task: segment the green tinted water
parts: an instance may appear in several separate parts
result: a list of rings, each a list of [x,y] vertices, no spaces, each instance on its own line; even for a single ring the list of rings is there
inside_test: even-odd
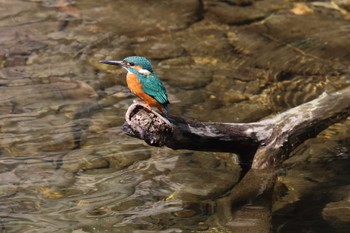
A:
[[[165,148],[151,148],[139,140],[128,137],[121,132],[125,112],[134,99],[125,86],[124,71],[99,64],[100,59],[119,59],[131,55],[142,55],[152,60],[156,71],[166,86],[172,103],[169,107],[171,114],[194,118],[205,121],[246,122],[255,121],[317,97],[324,91],[331,92],[347,87],[350,82],[349,66],[350,30],[347,5],[305,3],[306,10],[298,16],[290,10],[302,8],[294,3],[270,0],[260,1],[156,1],[76,1],[74,6],[70,1],[14,1],[1,0],[0,6],[0,232],[187,232],[191,231],[222,232],[255,230],[270,223],[275,232],[348,232],[349,186],[349,120],[332,126],[315,139],[309,140],[293,152],[294,156],[285,163],[286,168],[279,178],[272,204],[272,222],[260,221],[258,215],[247,218],[236,217],[234,221],[222,224],[215,220],[225,218],[218,209],[216,201],[229,192],[238,180],[240,170],[236,155],[225,153],[175,151]]]

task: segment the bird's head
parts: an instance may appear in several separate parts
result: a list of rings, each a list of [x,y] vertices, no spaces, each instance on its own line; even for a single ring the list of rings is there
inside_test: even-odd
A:
[[[125,58],[121,61],[111,60],[105,60],[99,61],[104,64],[121,66],[123,68],[127,70],[130,72],[136,71],[144,75],[148,75],[153,72],[153,69],[151,64],[149,60],[148,61],[145,57],[137,56],[130,56]]]

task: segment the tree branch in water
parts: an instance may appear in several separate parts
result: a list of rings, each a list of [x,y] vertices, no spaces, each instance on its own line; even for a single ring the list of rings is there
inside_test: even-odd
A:
[[[313,100],[274,116],[268,119],[252,123],[219,123],[203,122],[172,116],[166,119],[156,112],[145,107],[144,105],[137,103],[130,106],[126,114],[126,122],[123,129],[128,135],[139,138],[143,140],[150,145],[155,146],[166,146],[173,149],[185,149],[205,151],[230,152],[237,153],[244,162],[250,161],[253,169],[260,169],[276,167],[280,165],[288,156],[291,151],[307,139],[314,137],[329,126],[344,119],[350,115],[350,86],[340,91],[329,94],[324,94]]]

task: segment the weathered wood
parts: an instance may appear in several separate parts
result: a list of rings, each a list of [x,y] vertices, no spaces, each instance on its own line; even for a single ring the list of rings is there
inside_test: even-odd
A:
[[[216,208],[217,212],[211,217],[211,221],[215,221],[215,223],[233,232],[241,233],[242,232],[252,232],[267,233],[271,232],[271,227],[270,223],[272,214],[271,212],[273,196],[273,190],[276,178],[277,178],[278,170],[272,169],[251,169],[243,178],[226,196],[219,198],[216,202]],[[248,226],[241,226],[239,221],[242,219],[249,219],[256,224]]]
[[[165,146],[175,149],[185,149],[206,151],[233,152],[239,154],[242,160],[246,162],[252,159],[252,168],[257,169],[262,169],[276,167],[287,158],[290,151],[307,139],[315,136],[329,126],[344,119],[350,115],[350,86],[340,91],[329,94],[325,93],[316,99],[274,116],[269,119],[253,123],[221,123],[201,122],[194,120],[186,119],[179,117],[170,116],[168,120],[155,112],[138,103],[131,105],[126,114],[126,122],[124,125],[124,130],[128,135],[139,138],[153,146]]]
[[[257,169],[273,167],[280,165],[288,156],[291,151],[306,140],[316,136],[322,131],[331,125],[347,118],[350,114],[350,87],[349,87],[341,91],[330,94],[324,93],[316,99],[291,109],[272,118],[273,122],[272,135],[265,141],[265,145],[259,147],[255,155],[252,167]]]
[[[126,122],[123,129],[128,135],[145,140],[149,144],[155,146],[165,146],[175,149],[186,149],[206,151],[236,152],[243,163],[251,162],[254,169],[243,169],[242,178],[238,184],[225,196],[216,201],[216,208],[218,212],[211,217],[211,221],[231,231],[240,232],[246,232],[247,228],[237,225],[237,218],[251,218],[251,216],[258,216],[254,220],[258,222],[256,230],[253,225],[249,228],[257,232],[268,233],[272,230],[270,225],[273,188],[277,177],[279,165],[286,159],[291,151],[307,139],[315,136],[330,125],[345,119],[350,115],[350,87],[331,94],[324,94],[316,99],[264,120],[254,123],[217,123],[203,122],[171,116],[168,121],[157,113],[139,104],[135,104],[130,107],[126,115]]]

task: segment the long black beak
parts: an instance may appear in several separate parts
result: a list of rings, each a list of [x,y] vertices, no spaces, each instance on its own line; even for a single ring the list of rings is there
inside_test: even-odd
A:
[[[123,67],[125,67],[128,65],[126,64],[122,61],[108,60],[102,60],[99,62],[104,64],[111,65],[115,65]]]

